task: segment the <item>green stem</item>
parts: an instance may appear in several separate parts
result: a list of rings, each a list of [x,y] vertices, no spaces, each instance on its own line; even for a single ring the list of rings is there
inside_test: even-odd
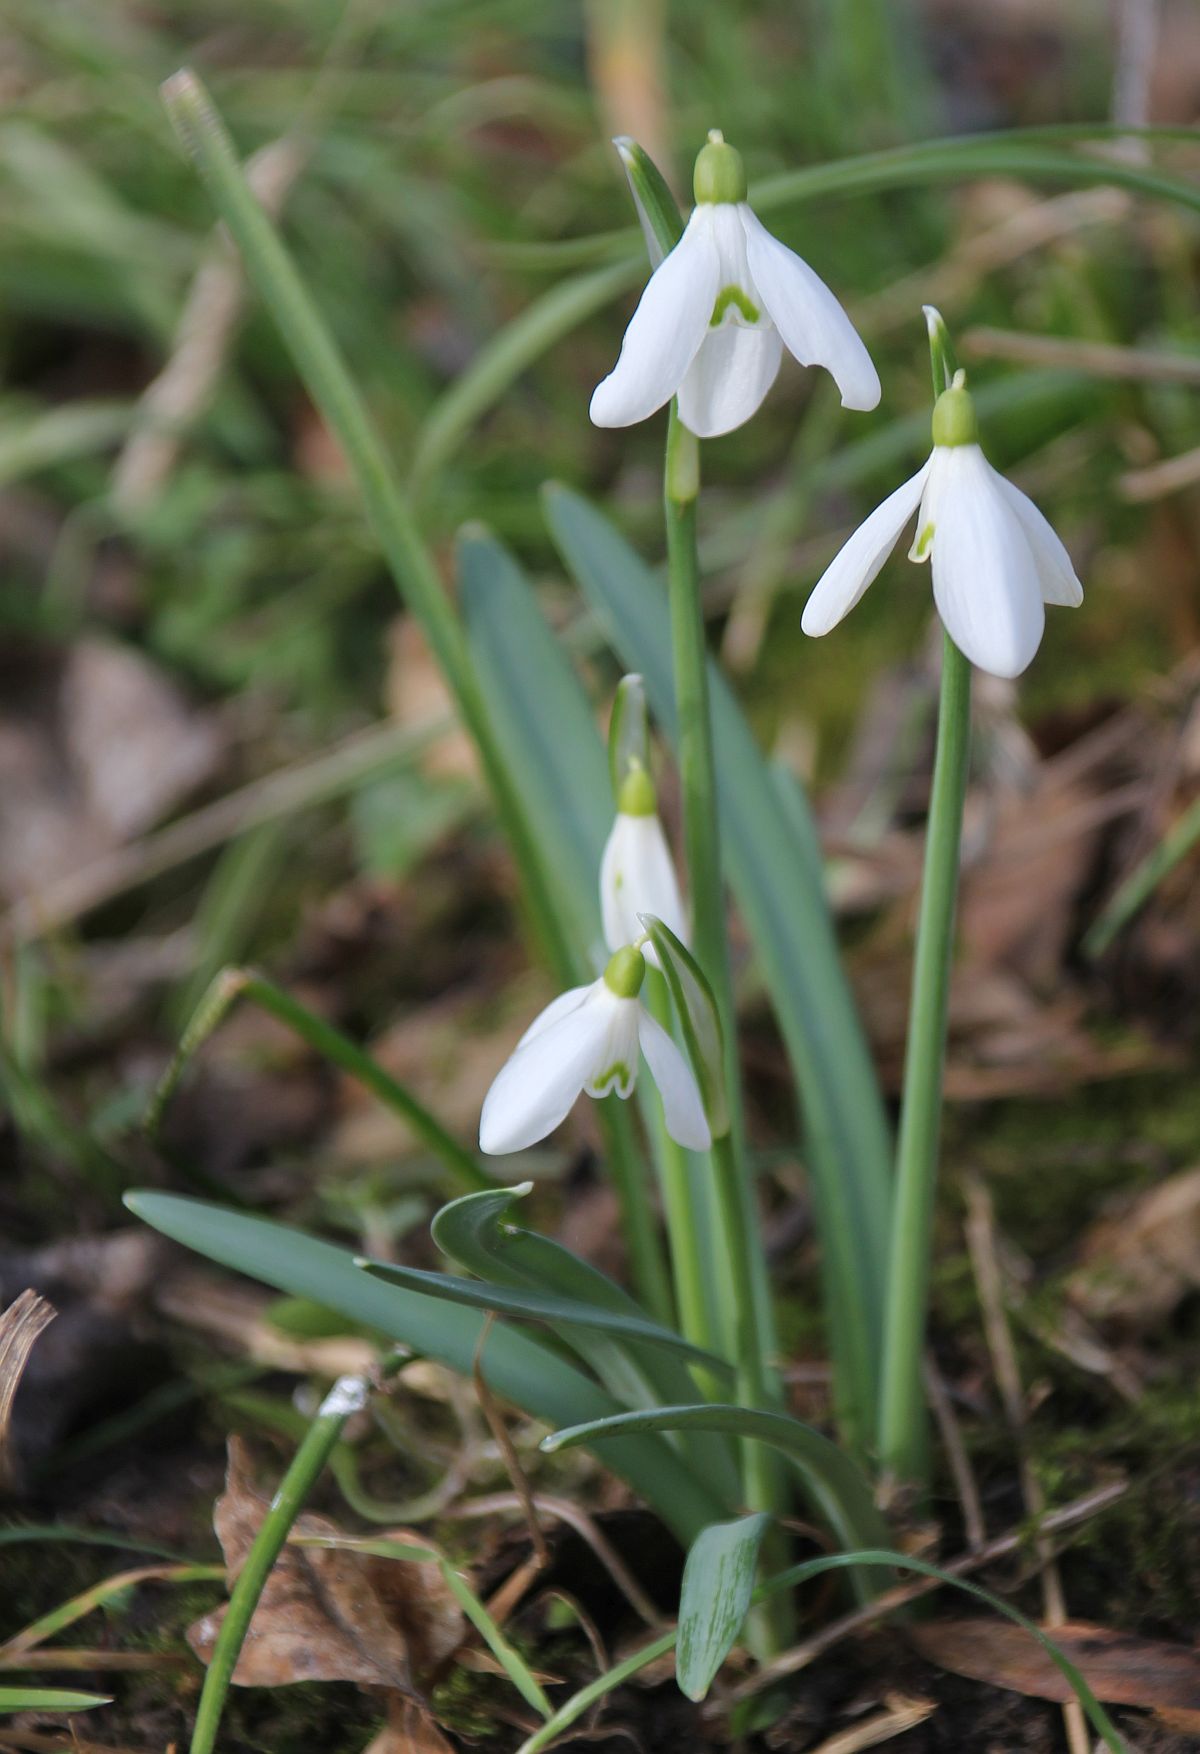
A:
[[[895,1201],[885,1312],[880,1415],[880,1452],[885,1469],[896,1482],[921,1481],[926,1465],[926,1426],[921,1371],[927,1304],[941,1113],[949,983],[959,871],[959,847],[969,759],[971,664],[945,635],[939,717],[911,995],[897,1158]]]
[[[229,136],[200,80],[186,69],[163,84],[163,100],[186,152],[196,165],[221,218],[241,253],[246,274],[274,319],[311,396],[341,448],[357,482],[372,527],[399,591],[419,621],[454,696],[462,719],[478,748],[485,773],[529,896],[534,924],[557,971],[564,975],[573,964],[572,951],[549,894],[515,784],[506,769],[458,621],[384,447],[335,342],[270,220],[247,184]]]
[[[673,402],[670,410],[664,483],[669,595],[678,746],[695,954],[713,990],[723,1030],[732,1125],[728,1133],[714,1141],[712,1155],[716,1201],[729,1267],[724,1327],[738,1369],[739,1391],[750,1407],[770,1408],[777,1398],[774,1375],[767,1363],[773,1345],[768,1283],[752,1183],[746,1169],[741,1141],[740,1082],[727,937],[696,522],[699,475],[699,441],[681,422]],[[743,1481],[747,1503],[751,1509],[781,1512],[787,1501],[776,1460],[755,1443],[743,1444]],[[760,1656],[785,1643],[789,1624],[786,1603],[751,1629]]]
[[[649,1313],[666,1326],[674,1327],[675,1319],[670,1282],[649,1191],[648,1180],[628,1106],[613,1094],[596,1105],[604,1140],[607,1165],[615,1189],[635,1293]]]
[[[201,1693],[190,1748],[192,1754],[212,1754],[225,1700],[248,1629],[269,1575],[312,1488],[336,1444],[348,1417],[366,1403],[366,1382],[360,1377],[343,1377],[333,1387],[308,1430],[269,1506],[231,1591],[228,1607],[219,1631]]]

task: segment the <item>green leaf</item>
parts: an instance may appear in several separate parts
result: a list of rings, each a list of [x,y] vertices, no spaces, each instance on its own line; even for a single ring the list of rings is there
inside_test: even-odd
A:
[[[714,1139],[722,1137],[730,1129],[730,1115],[725,1073],[725,1057],[720,1019],[713,990],[699,964],[679,938],[656,915],[638,915],[656,951],[674,1004],[692,1068],[698,1082],[707,1120]]]
[[[549,1292],[636,1320],[645,1320],[644,1313],[632,1297],[603,1273],[556,1242],[513,1224],[507,1213],[515,1200],[529,1192],[530,1184],[457,1199],[441,1209],[431,1223],[435,1245],[481,1279],[517,1289]],[[693,1397],[697,1388],[684,1361],[659,1347],[613,1337],[575,1324],[558,1326],[555,1331],[594,1369],[613,1396],[630,1408],[651,1408]],[[732,1508],[738,1501],[738,1478],[730,1447],[721,1439],[700,1431],[685,1439],[685,1449],[693,1467]]]
[[[521,797],[556,904],[580,950],[580,975],[595,963],[603,948],[597,877],[613,814],[603,746],[589,704],[528,583],[507,551],[482,526],[472,525],[460,532],[457,548],[459,590],[471,655],[486,695],[493,726],[510,771],[519,777]]]
[[[66,1713],[112,1703],[112,1697],[65,1690],[17,1686],[12,1687],[0,1686],[0,1713],[6,1714],[29,1710],[40,1710]]]
[[[657,1408],[610,1417],[598,1423],[557,1431],[543,1440],[542,1448],[549,1452],[583,1443],[591,1445],[597,1437],[618,1433],[698,1430],[723,1432],[735,1437],[763,1442],[785,1453],[801,1475],[809,1495],[844,1548],[887,1539],[887,1531],[863,1473],[849,1455],[821,1433],[787,1415],[731,1405],[705,1404]],[[876,1593],[867,1579],[864,1594]]]
[[[814,850],[816,835],[798,832],[797,816],[807,813],[799,787],[790,793],[790,809],[780,810],[780,791],[724,678],[713,664],[709,676],[724,854],[732,886],[755,945],[794,1068],[804,1110],[842,1428],[861,1446],[869,1440],[868,1410],[875,1407],[890,1214],[890,1138],[878,1085],[844,972]],[[675,729],[669,618],[664,590],[655,575],[602,515],[579,495],[557,485],[546,492],[546,510],[551,533],[623,664],[642,673],[651,707],[670,735]]]
[[[433,1297],[518,1318],[589,1328],[624,1339],[661,1347],[688,1357],[719,1376],[731,1379],[732,1369],[726,1362],[643,1316],[634,1316],[618,1310],[602,1308],[576,1298],[550,1294],[533,1289],[518,1291],[484,1281],[457,1277],[389,1262],[358,1257],[355,1264],[377,1277]]]
[[[760,1547],[771,1516],[760,1512],[709,1527],[701,1532],[689,1551],[683,1577],[679,1614],[676,1671],[680,1689],[692,1700],[702,1701],[739,1633],[751,1604]]]
[[[237,1213],[207,1202],[142,1190],[126,1195],[129,1209],[156,1229],[213,1260],[294,1296],[308,1297],[469,1376],[483,1331],[483,1316],[376,1280],[356,1267],[351,1253],[285,1225]],[[604,1417],[620,1410],[613,1398],[534,1337],[495,1325],[482,1354],[485,1377],[495,1392],[534,1417],[558,1424]],[[719,1494],[693,1474],[667,1442],[655,1440],[607,1447],[602,1460],[644,1497],[682,1539],[689,1542],[699,1528],[729,1512]]]

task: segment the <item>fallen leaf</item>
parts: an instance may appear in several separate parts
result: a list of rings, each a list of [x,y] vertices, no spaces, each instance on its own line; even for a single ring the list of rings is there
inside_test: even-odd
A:
[[[0,1315],[0,1487],[11,1482],[13,1470],[8,1441],[12,1404],[29,1355],[38,1337],[55,1316],[54,1306],[28,1288]]]
[[[1138,1197],[1123,1213],[1098,1220],[1085,1234],[1080,1251],[1080,1264],[1068,1279],[1068,1293],[1074,1303],[1093,1319],[1113,1319],[1131,1323],[1152,1323],[1167,1317],[1184,1296],[1200,1287],[1200,1166],[1175,1174]]]
[[[394,1698],[389,1704],[388,1722],[368,1745],[363,1754],[456,1754],[454,1750],[429,1713],[415,1701],[405,1698]]]
[[[280,1686],[302,1681],[342,1680],[408,1695],[457,1647],[464,1630],[463,1616],[434,1562],[404,1563],[334,1548],[288,1544],[272,1568],[248,1631],[232,1680],[236,1685]],[[224,1553],[230,1586],[237,1578],[269,1506],[251,1482],[246,1446],[231,1437],[225,1491],[215,1507],[214,1525]],[[186,1635],[195,1654],[208,1663],[226,1610],[222,1609],[195,1622]],[[326,1539],[344,1538],[342,1530],[327,1518],[305,1514],[296,1519],[292,1533]],[[422,1546],[407,1530],[390,1530],[386,1539]]]
[[[1072,1622],[1046,1631],[1062,1652],[1076,1666],[1101,1701],[1163,1710],[1200,1711],[1200,1650],[1185,1645],[1150,1639],[1092,1624]],[[1065,1703],[1075,1697],[1072,1689],[1047,1652],[1022,1629],[988,1617],[910,1625],[905,1631],[921,1656],[947,1671],[1033,1697]]]

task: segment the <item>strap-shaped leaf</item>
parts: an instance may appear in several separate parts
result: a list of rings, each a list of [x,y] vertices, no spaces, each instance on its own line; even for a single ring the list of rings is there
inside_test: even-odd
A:
[[[704,1529],[690,1548],[684,1571],[679,1609],[676,1670],[679,1688],[694,1701],[702,1700],[739,1634],[752,1601],[759,1551],[770,1520],[769,1514],[760,1512]]]
[[[623,677],[616,690],[609,725],[608,748],[610,780],[614,802],[618,800],[625,780],[637,769],[650,773],[649,727],[643,678],[633,672]]]
[[[553,1293],[636,1320],[645,1320],[644,1311],[623,1288],[560,1244],[512,1223],[508,1215],[513,1202],[529,1193],[531,1182],[456,1200],[439,1210],[431,1226],[434,1242],[447,1255],[484,1281],[519,1289]],[[629,1408],[657,1407],[693,1397],[697,1389],[685,1361],[660,1347],[599,1332],[595,1328],[555,1323],[556,1331],[597,1373],[612,1395]],[[738,1502],[738,1479],[730,1446],[718,1436],[698,1428],[684,1440],[692,1463],[732,1507]]]
[[[682,1354],[720,1377],[732,1378],[732,1369],[726,1362],[644,1316],[635,1316],[570,1297],[528,1289],[516,1290],[480,1280],[469,1279],[358,1256],[355,1264],[377,1277],[436,1298],[513,1317],[549,1323],[578,1326]]]
[[[721,1432],[766,1443],[786,1454],[802,1476],[809,1497],[825,1519],[843,1548],[886,1543],[887,1529],[876,1507],[866,1478],[850,1456],[824,1435],[788,1415],[731,1405],[692,1404],[629,1413],[553,1433],[541,1445],[548,1453],[618,1433],[700,1430]],[[865,1598],[871,1597],[883,1580],[859,1580]]]
[[[212,1260],[292,1295],[309,1298],[466,1375],[471,1374],[484,1326],[484,1316],[373,1278],[356,1267],[351,1253],[288,1226],[239,1213],[205,1201],[141,1190],[125,1195],[127,1207],[155,1229]],[[532,1416],[557,1424],[596,1419],[621,1410],[613,1397],[534,1336],[496,1324],[482,1352],[485,1377],[496,1393]],[[653,1437],[603,1446],[601,1459],[646,1499],[683,1540],[690,1541],[703,1525],[729,1514],[730,1504],[711,1484],[695,1475],[668,1441]]]
[[[83,1692],[18,1685],[0,1687],[0,1715],[29,1711],[41,1711],[55,1713],[67,1713],[112,1703],[112,1696],[104,1696]]]
[[[706,976],[693,955],[665,923],[651,914],[638,915],[656,951],[677,1013],[692,1068],[698,1082],[707,1120],[714,1140],[729,1132],[730,1119],[722,1028],[715,998]]]

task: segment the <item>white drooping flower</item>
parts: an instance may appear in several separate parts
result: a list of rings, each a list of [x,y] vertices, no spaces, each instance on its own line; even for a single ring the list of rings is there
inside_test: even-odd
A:
[[[682,423],[702,439],[736,430],[757,411],[778,374],[785,346],[801,364],[826,368],[835,379],[846,408],[872,410],[880,400],[880,380],[864,344],[837,299],[813,270],[762,226],[745,200],[745,175],[740,155],[714,130],[697,158],[694,182],[696,205],[679,242],[655,270],[627,328],[617,365],[595,390],[589,407],[592,421],[602,427],[624,427],[644,420],[677,395]]]
[[[494,1081],[484,1101],[480,1124],[480,1147],[485,1153],[497,1155],[523,1150],[558,1128],[582,1092],[598,1098],[614,1092],[627,1100],[635,1087],[640,1055],[644,1055],[662,1099],[667,1130],[679,1145],[695,1150],[709,1149],[711,1136],[696,1078],[670,1035],[650,1016],[638,997],[646,968],[642,950],[628,945],[614,954],[602,976],[591,984],[574,988],[553,1001],[533,1022]]]
[[[605,942],[613,952],[643,936],[641,914],[657,916],[685,945],[689,941],[685,912],[672,857],[657,811],[657,798],[649,774],[640,766],[632,769],[620,787],[615,821],[604,850],[600,874],[600,895]],[[651,966],[659,967],[657,952],[647,943],[644,953]]]
[[[884,501],[848,540],[814,588],[802,616],[804,632],[823,636],[853,608],[877,576],[913,512],[918,510],[917,533],[908,558],[931,564],[934,599],[947,633],[967,658],[980,669],[1003,678],[1014,678],[1028,666],[1039,646],[1044,628],[1044,605],[1079,606],[1084,594],[1065,546],[1033,502],[988,463],[978,443],[974,408],[961,371],[934,406],[932,454],[921,470]]]

